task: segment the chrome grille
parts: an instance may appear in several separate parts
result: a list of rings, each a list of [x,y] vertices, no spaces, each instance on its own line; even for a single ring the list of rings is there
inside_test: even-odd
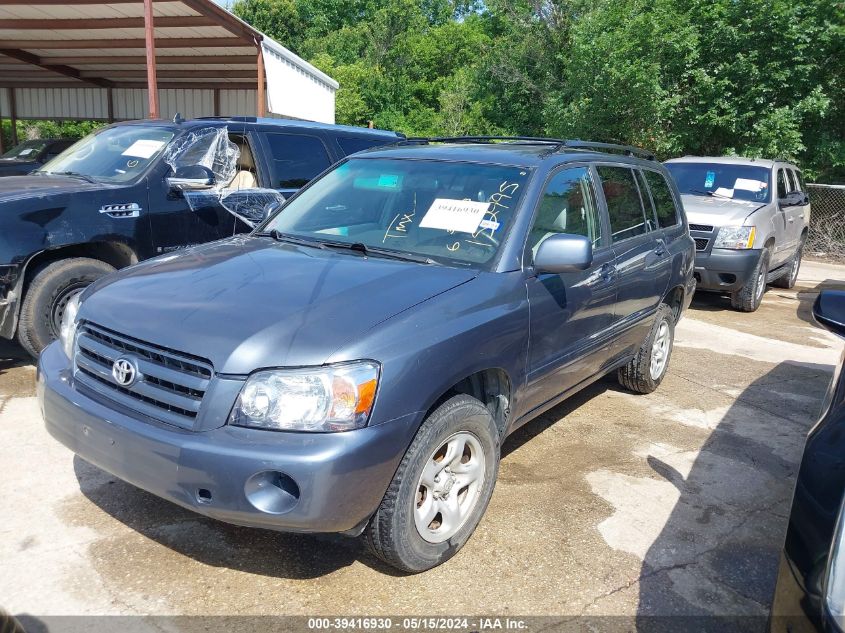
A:
[[[702,238],[694,238],[695,243],[695,247],[697,251],[701,251],[706,250],[710,240]]]
[[[90,323],[84,323],[79,326],[74,360],[75,380],[77,384],[134,412],[183,428],[192,428],[213,373],[211,362],[137,340]],[[137,367],[138,375],[133,384],[125,386],[118,384],[112,375],[112,367],[118,358],[128,358]]]
[[[708,232],[712,232],[714,228],[712,225],[689,224],[689,230],[692,231]]]

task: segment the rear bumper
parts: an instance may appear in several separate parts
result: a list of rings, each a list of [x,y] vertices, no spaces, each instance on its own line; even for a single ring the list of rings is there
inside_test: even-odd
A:
[[[410,414],[384,424],[348,432],[320,434],[266,431],[227,426],[204,432],[187,431],[132,418],[89,398],[75,390],[68,360],[56,342],[43,351],[38,366],[37,391],[46,427],[50,434],[85,460],[144,490],[201,514],[238,525],[288,531],[323,532],[357,531],[377,508],[419,423],[421,414]]]
[[[760,249],[735,250],[730,249],[714,249],[710,252],[696,252],[694,272],[697,285],[697,289],[727,292],[734,292],[740,289],[751,277],[756,267],[762,252]]]

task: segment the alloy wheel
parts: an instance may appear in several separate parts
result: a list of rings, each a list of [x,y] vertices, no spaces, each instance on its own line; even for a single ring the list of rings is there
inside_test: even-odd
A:
[[[454,536],[464,524],[477,504],[484,483],[486,459],[481,443],[474,434],[467,432],[458,432],[444,440],[427,460],[419,480],[415,499],[414,518],[417,530],[422,538],[431,543],[440,543]]]

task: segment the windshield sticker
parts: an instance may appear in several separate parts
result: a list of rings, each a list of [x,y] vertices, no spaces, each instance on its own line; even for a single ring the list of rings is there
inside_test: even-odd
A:
[[[480,222],[479,228],[484,229],[488,229],[494,232],[500,227],[500,223],[495,221],[485,219]]]
[[[716,175],[714,171],[707,171],[704,186],[705,190],[711,188],[715,183],[715,177]]]
[[[20,156],[27,156],[31,154],[35,151],[33,148],[26,148],[19,153]]]
[[[469,200],[461,200],[437,198],[433,202],[419,224],[420,228],[429,228],[445,230],[450,232],[475,233],[490,206],[489,202],[480,202]]]
[[[718,196],[729,198],[734,198],[734,189],[725,188],[723,187],[718,187],[713,193]]]
[[[742,178],[737,178],[735,182],[734,189],[748,191],[755,193],[759,192],[766,187],[766,183],[760,181]]]
[[[381,188],[385,188],[396,189],[399,185],[400,179],[399,175],[383,174],[379,176],[377,186]]]
[[[164,142],[159,140],[145,139],[141,139],[136,141],[122,153],[122,155],[144,159],[149,159],[164,146]]]

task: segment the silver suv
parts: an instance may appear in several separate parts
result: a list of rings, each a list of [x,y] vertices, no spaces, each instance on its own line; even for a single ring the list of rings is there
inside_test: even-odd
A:
[[[810,205],[806,187],[800,170],[793,164],[779,161],[733,157],[687,157],[666,161],[666,166],[675,178],[689,222],[690,233],[696,244],[695,273],[698,289],[729,293],[733,308],[747,312],[755,311],[759,306],[768,283],[785,288],[793,287],[797,278],[810,220]]]

